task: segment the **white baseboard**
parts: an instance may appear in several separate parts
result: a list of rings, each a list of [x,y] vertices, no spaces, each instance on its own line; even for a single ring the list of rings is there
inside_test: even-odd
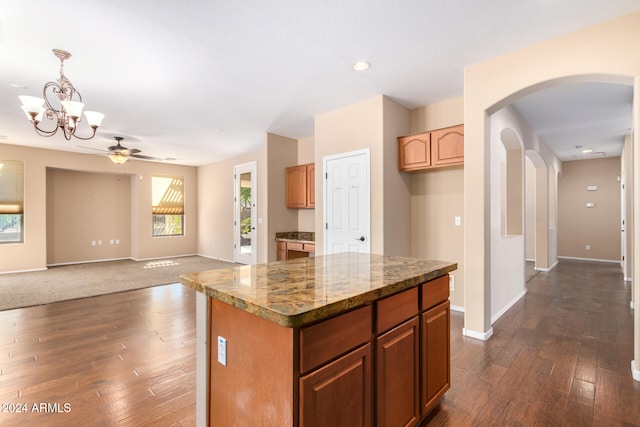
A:
[[[136,258],[130,257],[127,259],[130,259],[136,261],[149,261],[165,259],[178,258],[192,256],[200,256],[196,253],[190,253],[192,254],[187,254],[175,255],[158,257],[142,258]]]
[[[202,257],[216,260],[225,262],[234,263],[235,265],[235,261],[231,260],[228,260],[223,258],[217,257],[201,254],[197,254],[197,255]]]
[[[631,366],[632,376],[635,381],[640,381],[640,371],[636,365],[635,359],[631,361]]]
[[[450,310],[453,311],[464,313],[464,307],[460,306],[452,305],[450,305]]]
[[[536,267],[534,268],[536,271],[547,272],[551,271],[553,269],[558,265],[558,261],[556,260],[550,267],[546,268],[540,268]]]
[[[121,257],[117,258],[100,259],[92,260],[79,261],[69,262],[57,263],[51,264],[47,264],[47,267],[63,266],[68,265],[77,265],[82,264],[97,263],[102,262],[117,261],[131,259],[133,259],[129,257]]]
[[[525,289],[512,300],[493,316],[491,320],[491,324],[493,324],[503,315],[516,303],[526,295],[527,291],[526,287]]]
[[[22,270],[6,271],[0,272],[0,275],[7,274],[19,273],[23,273],[39,271],[44,271],[48,269],[46,266],[45,268],[41,268],[31,269]]]
[[[562,256],[558,256],[558,259],[572,260],[583,261],[597,262],[608,263],[614,263],[619,264],[621,260],[610,260],[598,259],[588,258],[576,257]]]
[[[472,338],[485,341],[489,339],[493,334],[493,328],[491,328],[487,331],[483,333],[472,331],[465,328],[463,328],[463,332],[462,330],[463,335]]]

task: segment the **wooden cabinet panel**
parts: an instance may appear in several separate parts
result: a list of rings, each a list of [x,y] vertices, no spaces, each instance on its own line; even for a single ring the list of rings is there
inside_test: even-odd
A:
[[[450,303],[447,301],[421,314],[421,338],[420,342],[421,348],[420,354],[421,386],[421,403],[423,414],[432,408],[450,387]]]
[[[306,203],[308,208],[315,208],[315,164],[306,164],[306,171],[307,179],[306,181],[307,185],[307,201]]]
[[[307,202],[306,170],[304,165],[302,166],[297,166],[286,168],[286,208],[306,208]]]
[[[315,164],[306,164],[304,165],[293,166],[285,169],[286,181],[286,208],[315,208]]]
[[[464,125],[460,125],[407,136],[398,137],[398,167],[400,171],[416,172],[440,167],[460,165],[464,164]]]
[[[294,241],[276,240],[277,248],[277,260],[280,261],[297,258],[308,257],[310,252],[315,252],[315,244]]]
[[[300,333],[300,372],[304,373],[362,344],[371,340],[372,326],[372,309],[370,305],[355,310],[302,329]]]
[[[335,361],[305,376],[300,378],[300,427],[307,427],[345,426],[356,427],[368,427],[372,425],[371,344],[366,344]]]
[[[418,288],[412,288],[383,299],[376,302],[376,333],[381,333],[393,327],[418,314]]]
[[[463,125],[432,131],[431,134],[431,146],[432,162],[433,166],[442,165],[460,164],[464,162],[464,134]]]
[[[419,381],[419,322],[416,316],[376,339],[376,399],[377,427],[411,426],[415,425],[420,418]]]
[[[426,310],[449,299],[449,276],[445,275],[438,278],[422,284],[422,293],[421,310]]]
[[[399,152],[399,170],[406,170],[423,169],[431,165],[430,142],[430,133],[422,133],[398,138]]]
[[[300,242],[287,242],[287,250],[291,250],[302,251],[304,247],[304,244]]]

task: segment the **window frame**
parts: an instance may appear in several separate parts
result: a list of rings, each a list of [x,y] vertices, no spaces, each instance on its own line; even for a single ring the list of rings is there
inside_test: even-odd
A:
[[[184,192],[184,177],[180,176],[154,174],[152,177],[152,238],[174,237],[185,236]],[[170,222],[174,221],[174,217],[179,219],[179,224],[177,228],[169,225]],[[159,180],[164,180],[166,183],[160,184]],[[156,185],[163,185],[157,189]]]

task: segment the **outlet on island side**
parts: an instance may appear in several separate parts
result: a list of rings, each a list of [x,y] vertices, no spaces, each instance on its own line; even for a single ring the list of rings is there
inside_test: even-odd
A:
[[[455,277],[453,274],[449,274],[449,284],[450,292],[454,292],[455,288]]]
[[[226,352],[227,341],[225,338],[218,336],[218,362],[224,366],[228,365],[227,364],[227,350]]]

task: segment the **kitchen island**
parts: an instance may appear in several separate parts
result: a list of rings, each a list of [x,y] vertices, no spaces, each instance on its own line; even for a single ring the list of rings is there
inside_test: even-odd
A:
[[[384,426],[417,424],[440,399],[449,386],[449,273],[458,267],[455,263],[356,253],[345,253],[250,266],[243,266],[181,275],[181,282],[197,291],[197,349],[198,425],[237,426]]]

